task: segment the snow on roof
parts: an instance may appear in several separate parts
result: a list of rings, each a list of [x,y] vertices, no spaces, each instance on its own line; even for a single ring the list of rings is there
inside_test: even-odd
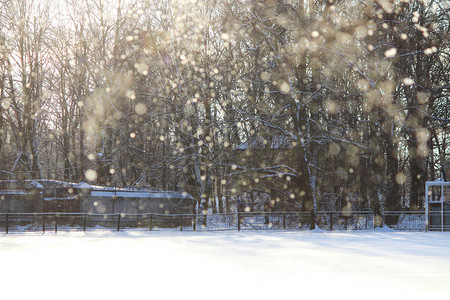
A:
[[[45,179],[41,179],[39,180],[26,180],[20,181],[16,180],[10,181],[0,181],[0,192],[12,194],[14,193],[18,194],[22,192],[25,193],[25,189],[35,188],[43,190],[59,188],[64,188],[87,189],[91,190],[91,196],[98,197],[120,197],[127,198],[125,197],[134,198],[163,198],[170,199],[168,198],[179,199],[192,199],[192,196],[184,192],[168,191],[153,191],[146,189],[126,188],[110,187],[91,185],[85,182],[76,183]],[[49,197],[47,201],[51,200]]]
[[[43,185],[38,182],[34,181],[30,183],[29,186],[39,189],[43,189],[44,187]]]
[[[90,184],[84,182],[80,182],[76,187],[82,189],[92,189],[92,185],[88,185]]]
[[[35,188],[40,189],[63,188],[75,187],[79,184],[75,183],[62,181],[49,179],[36,179],[34,180],[4,180],[0,181],[0,189],[3,188],[14,189],[12,188],[22,189],[26,189]]]
[[[101,197],[120,198],[118,197],[125,198],[159,198],[159,199],[163,198],[192,199],[192,196],[186,193],[167,191],[146,191],[142,190],[122,189],[102,189],[98,190],[94,188],[91,192],[91,197]]]
[[[0,195],[32,195],[32,193],[31,191],[19,190],[1,190],[0,193]]]
[[[431,186],[437,186],[435,185],[440,186],[450,186],[450,182],[441,180],[437,180],[433,181],[426,181],[426,185]]]
[[[78,188],[87,188],[91,189],[91,196],[98,197],[123,197],[146,198],[165,198],[192,199],[192,196],[185,192],[169,191],[153,191],[148,189],[142,188],[127,188],[109,187],[93,185],[89,185],[85,183],[80,183]]]
[[[50,201],[59,200],[57,201],[66,200],[74,200],[78,198],[74,197],[45,197],[44,200],[46,201]]]
[[[288,149],[292,148],[292,142],[295,140],[291,137],[285,136],[272,136],[265,138],[261,136],[251,136],[248,140],[241,144],[236,147],[235,150],[259,149]]]

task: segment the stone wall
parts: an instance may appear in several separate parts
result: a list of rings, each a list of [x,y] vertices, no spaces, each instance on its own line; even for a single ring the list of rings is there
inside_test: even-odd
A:
[[[18,190],[0,191],[0,212],[5,213],[24,213],[43,212],[43,198],[41,193],[37,190]]]
[[[115,213],[138,214],[147,213],[170,214],[192,214],[192,200],[188,199],[153,198],[148,199],[138,198],[122,198],[92,197],[86,196],[82,202],[82,212],[90,213],[109,214]]]

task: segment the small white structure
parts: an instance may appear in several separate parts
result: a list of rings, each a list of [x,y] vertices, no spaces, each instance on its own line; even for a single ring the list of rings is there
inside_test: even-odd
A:
[[[430,205],[435,207],[440,205],[440,230],[444,232],[444,229],[450,229],[450,226],[447,225],[448,220],[445,219],[444,216],[446,214],[450,215],[450,211],[445,210],[445,206],[450,206],[450,182],[445,182],[443,178],[439,180],[433,181],[427,181],[425,188],[425,204],[426,226],[427,232],[430,228],[429,220],[430,222]],[[432,188],[434,187],[440,187],[440,195],[432,195]],[[431,229],[438,229],[437,225],[431,224],[432,225]],[[432,196],[431,199],[430,201],[430,196]],[[432,214],[435,216],[437,214]]]

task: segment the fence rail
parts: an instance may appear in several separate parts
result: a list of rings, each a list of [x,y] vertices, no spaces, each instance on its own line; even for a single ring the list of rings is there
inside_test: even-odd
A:
[[[416,231],[426,231],[425,212],[385,212],[382,216],[369,212],[360,212],[344,213],[336,211],[320,211],[314,216],[309,212],[245,212],[204,215],[184,214],[176,215],[154,214],[150,213],[144,214],[102,214],[68,213],[0,213],[0,233],[31,231],[53,232],[64,231],[119,230],[176,231],[260,230],[307,230],[311,228],[313,217],[315,226],[325,230],[368,230],[385,225],[395,230]],[[430,220],[429,230],[442,230],[442,225],[435,223],[441,221],[440,212],[430,212],[429,222]],[[450,230],[450,212],[445,212],[443,230]]]

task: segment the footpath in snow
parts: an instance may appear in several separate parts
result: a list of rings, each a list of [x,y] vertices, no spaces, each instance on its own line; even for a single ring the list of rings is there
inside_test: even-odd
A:
[[[428,232],[400,232],[377,230],[356,232],[139,232],[104,232],[43,234],[31,233],[0,234],[0,291],[1,299],[98,299],[197,299],[425,299],[450,299],[450,233]]]

